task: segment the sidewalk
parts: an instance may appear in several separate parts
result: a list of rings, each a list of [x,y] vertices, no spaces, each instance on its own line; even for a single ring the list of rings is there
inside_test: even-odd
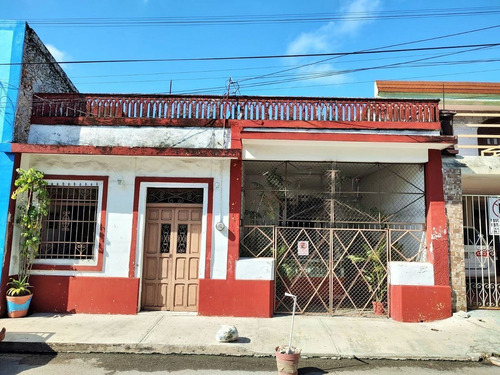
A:
[[[271,356],[278,345],[287,344],[291,320],[291,316],[280,316],[268,319],[256,318],[213,317],[157,312],[144,312],[137,315],[75,315],[35,314],[28,317],[16,319],[0,319],[0,327],[5,326],[7,330],[5,340],[0,343],[0,352],[26,351],[47,352],[167,353]],[[331,317],[315,316],[296,316],[295,323],[293,345],[302,348],[302,355],[339,358],[413,359],[474,360],[500,353],[500,311],[477,310],[470,312],[470,318],[463,318],[456,315],[446,320],[428,323],[400,323],[384,318]],[[215,334],[221,324],[236,325],[241,339],[234,343],[218,343],[215,339]]]

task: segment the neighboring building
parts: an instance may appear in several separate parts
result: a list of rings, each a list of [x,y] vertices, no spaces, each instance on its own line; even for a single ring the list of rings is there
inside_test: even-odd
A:
[[[31,281],[36,288],[32,304],[35,311],[132,314],[142,310],[197,311],[201,315],[266,316],[291,310],[291,299],[284,297],[285,291],[298,296],[298,313],[370,315],[373,301],[389,302],[389,313],[394,319],[408,321],[441,319],[451,315],[451,290],[449,284],[448,234],[442,185],[432,182],[442,180],[441,151],[455,144],[455,138],[441,135],[437,100],[357,99],[317,98],[76,94],[68,87],[68,93],[36,93],[28,126],[16,122],[16,134],[23,134],[10,145],[21,167],[43,170],[49,183],[51,207],[43,228],[42,243]],[[14,230],[11,257],[7,255],[3,273],[16,274],[18,233]]]
[[[35,32],[23,22],[0,22],[0,62],[4,65],[0,65],[0,173],[2,177],[0,181],[0,264],[4,264],[5,260],[10,257],[10,247],[12,233],[7,230],[12,227],[7,224],[10,218],[9,213],[10,196],[13,172],[21,159],[15,159],[16,154],[11,151],[11,142],[26,142],[30,121],[31,106],[33,94],[37,92],[77,92],[76,89],[39,39]],[[1,273],[0,295],[4,296],[8,277],[7,272]],[[5,302],[3,297],[0,303],[0,317],[5,312]],[[50,64],[31,64],[31,63],[46,63]]]
[[[468,82],[422,82],[400,81],[376,81],[375,86],[375,96],[382,98],[441,98],[440,107],[444,123],[443,134],[456,136],[458,140],[455,152],[447,152],[443,154],[444,187],[450,231],[450,256],[451,282],[454,300],[454,308],[458,310],[469,308],[500,308],[500,245],[499,212],[500,191],[500,83]]]

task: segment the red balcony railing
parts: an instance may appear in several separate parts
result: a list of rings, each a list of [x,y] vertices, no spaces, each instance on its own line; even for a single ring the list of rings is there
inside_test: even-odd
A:
[[[181,96],[82,94],[36,94],[33,100],[32,117],[40,120],[57,117],[68,118],[107,119],[128,119],[165,120],[185,119],[190,120],[200,119],[211,120],[232,119],[251,120],[311,121],[350,122],[383,122],[434,123],[439,121],[438,100],[360,99],[336,98],[261,97]]]

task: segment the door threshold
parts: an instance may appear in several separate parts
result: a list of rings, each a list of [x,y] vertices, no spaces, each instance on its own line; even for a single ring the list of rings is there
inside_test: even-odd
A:
[[[199,312],[194,312],[174,311],[163,311],[157,310],[159,311],[153,310],[142,310],[138,312],[138,314],[143,315],[160,315],[181,316],[197,316]]]

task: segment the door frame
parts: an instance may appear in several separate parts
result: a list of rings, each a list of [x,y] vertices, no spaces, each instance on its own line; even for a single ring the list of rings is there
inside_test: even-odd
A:
[[[181,178],[177,179],[173,178],[138,178],[136,180],[134,199],[134,220],[137,229],[132,231],[136,233],[136,240],[132,239],[133,248],[131,250],[131,269],[134,276],[139,279],[139,286],[137,306],[137,312],[141,311],[142,291],[143,256],[144,252],[144,242],[146,218],[146,200],[148,188],[199,188],[203,189],[202,215],[202,225],[198,279],[206,278],[207,272],[210,276],[212,225],[208,224],[212,222],[212,203],[213,179],[209,178]]]

